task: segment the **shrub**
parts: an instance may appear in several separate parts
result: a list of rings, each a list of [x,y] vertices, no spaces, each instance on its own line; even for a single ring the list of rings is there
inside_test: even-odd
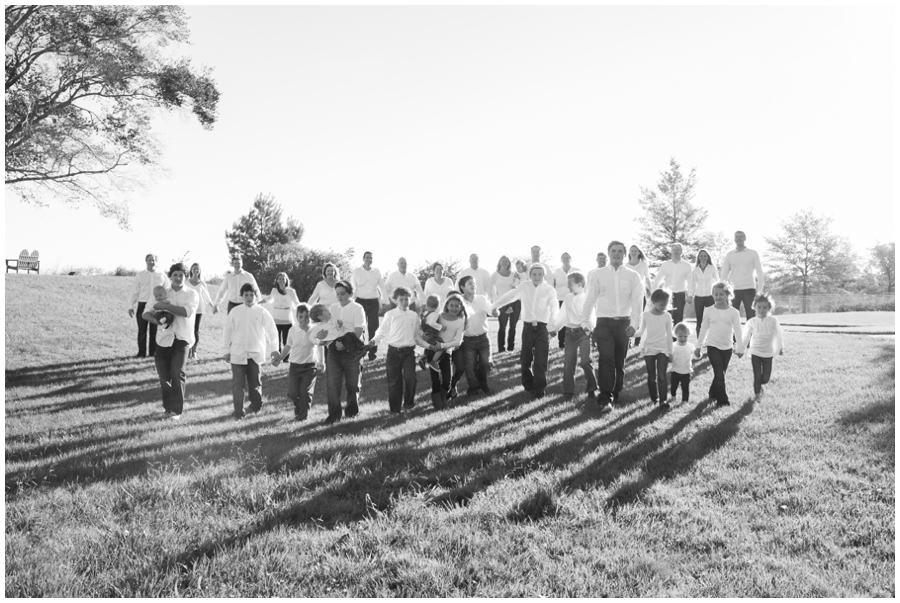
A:
[[[886,311],[891,312],[895,311],[895,302],[877,301],[874,300],[870,301],[863,300],[863,301],[847,303],[839,305],[834,308],[834,312],[878,311]]]
[[[136,270],[125,267],[120,265],[116,267],[114,271],[109,276],[132,276],[136,275]]]

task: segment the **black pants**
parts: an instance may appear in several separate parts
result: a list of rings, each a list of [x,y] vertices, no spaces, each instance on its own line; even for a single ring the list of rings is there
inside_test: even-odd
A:
[[[683,321],[684,311],[686,303],[686,292],[676,292],[672,294],[672,309],[669,311],[672,316],[673,322],[673,326]]]
[[[194,331],[195,341],[191,348],[191,352],[196,352],[199,344],[200,338],[200,325],[203,314],[201,313],[195,313]]]
[[[401,401],[404,407],[411,409],[414,405],[417,381],[415,372],[416,368],[415,359],[415,346],[401,348],[389,346],[387,351],[386,362],[386,367],[388,387],[388,399],[391,412],[397,413],[401,412]]]
[[[701,329],[702,321],[705,309],[714,305],[714,298],[711,296],[694,296],[694,304],[696,319],[696,334],[698,338]]]
[[[722,350],[712,346],[708,346],[707,351],[708,357],[714,373],[713,380],[709,390],[709,396],[720,403],[725,403],[729,402],[726,387],[725,375],[733,353],[733,349]]]
[[[292,325],[290,324],[276,324],[276,329],[278,333],[279,347],[279,351],[280,353],[287,342],[288,335]]]
[[[298,364],[294,363],[290,363],[288,377],[288,398],[293,402],[295,410],[295,417],[302,419],[306,419],[310,408],[316,381],[316,367],[315,363]]]
[[[679,384],[681,385],[682,393],[682,402],[687,402],[689,399],[689,390],[691,378],[691,374],[684,374],[673,372],[671,374],[671,384],[670,393],[673,398],[675,397]]]
[[[498,334],[498,352],[502,352],[506,350],[513,351],[515,346],[515,329],[521,313],[521,301],[518,300],[499,309],[498,321],[499,325]],[[512,309],[512,313],[507,313],[508,309]],[[509,330],[507,336],[507,325]]]
[[[451,385],[451,353],[445,350],[438,361],[438,365],[441,371],[439,373],[429,369],[431,381],[431,392],[435,394],[443,392],[445,394],[449,392]],[[426,361],[431,362],[435,353],[434,351],[429,350],[425,352]]]
[[[489,340],[486,333],[478,336],[465,336],[461,348],[465,365],[465,370],[468,386],[467,394],[480,390],[488,389],[488,371],[491,361],[491,353]]]
[[[644,356],[647,373],[647,380],[650,397],[653,402],[658,402],[660,394],[664,398],[666,394],[666,372],[668,365],[668,356],[664,353],[658,353],[654,355]]]
[[[648,300],[648,298],[645,293],[645,295],[642,300],[642,311],[646,309],[646,304]],[[639,346],[641,341],[641,337],[635,337],[634,340],[633,345],[635,348]]]
[[[246,382],[250,409],[254,411],[260,411],[262,404],[260,372],[260,366],[252,358],[248,358],[245,365],[231,363],[232,375],[232,388],[234,416],[239,417],[244,415],[243,403],[244,401],[244,385]]]
[[[371,341],[379,325],[379,320],[380,300],[376,298],[367,299],[363,298],[357,298],[356,300],[363,308],[367,322],[368,337],[367,341]],[[376,355],[374,350],[369,352],[369,358],[374,359]]]
[[[454,348],[451,354],[452,375],[450,383],[450,390],[454,390],[461,379],[465,374],[465,361],[464,352],[460,347]]]
[[[739,311],[741,303],[743,302],[746,319],[749,320],[755,316],[755,311],[751,308],[756,294],[756,288],[752,289],[746,289],[734,290],[734,297],[732,300],[732,306]]]
[[[536,326],[526,321],[523,325],[522,338],[522,349],[520,354],[521,376],[521,382],[524,389],[535,396],[543,396],[547,384],[546,373],[548,364],[549,348],[549,335],[546,323],[538,322]]]
[[[559,330],[557,335],[558,345],[559,349],[564,349],[565,345],[566,328],[564,327]],[[564,301],[559,299],[559,307],[562,308]]]
[[[754,355],[751,355],[751,360],[754,376],[754,391],[757,395],[762,391],[762,385],[769,383],[771,374],[773,359],[772,357],[762,357]]]
[[[626,331],[630,323],[630,319],[604,318],[598,318],[596,324],[594,335],[598,351],[598,359],[597,380],[600,393],[600,404],[607,403],[621,392],[624,382],[624,366],[627,353],[629,338]]]
[[[156,367],[160,383],[164,410],[177,414],[181,414],[183,410],[186,384],[186,375],[184,369],[187,352],[187,341],[175,338],[171,347],[156,346],[154,355]]]
[[[142,356],[146,356],[148,352],[147,340],[148,332],[148,324],[149,326],[149,355],[154,357],[156,348],[156,341],[157,325],[150,323],[143,318],[146,306],[146,302],[139,302],[137,306],[137,312],[136,316],[138,327],[138,354]]]

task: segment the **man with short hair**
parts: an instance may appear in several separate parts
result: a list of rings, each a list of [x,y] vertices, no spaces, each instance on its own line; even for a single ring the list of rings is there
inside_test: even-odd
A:
[[[672,316],[673,324],[679,324],[683,319],[685,304],[691,302],[693,297],[693,290],[692,265],[682,259],[682,246],[676,243],[671,246],[672,259],[662,263],[653,282],[653,290],[663,284],[669,289],[672,295],[672,307],[669,311]]]
[[[213,303],[214,308],[218,308],[222,300],[227,298],[228,302],[227,312],[230,313],[232,309],[244,303],[241,292],[245,284],[251,285],[254,290],[260,291],[253,275],[247,272],[242,269],[242,257],[240,253],[235,252],[232,256],[231,261],[233,268],[233,272],[225,276],[222,284],[220,285]]]
[[[537,264],[541,265],[544,271],[544,282],[553,287],[552,280],[553,271],[550,266],[540,260],[541,246],[535,245],[531,247],[530,252],[531,260],[527,263],[526,268],[530,276],[530,266]]]
[[[384,279],[379,269],[372,267],[373,255],[370,250],[363,253],[363,264],[352,272],[350,282],[354,290],[353,300],[363,307],[366,317],[369,341],[373,337],[379,326],[379,312],[382,299],[387,292]],[[376,356],[374,349],[369,349],[368,360],[374,360]]]
[[[491,293],[490,281],[491,275],[487,270],[479,267],[479,256],[473,252],[469,257],[470,266],[462,270],[457,276],[457,284],[464,276],[471,276],[475,281],[478,293],[486,296],[490,299]]]
[[[142,358],[148,356],[148,348],[147,344],[149,323],[149,357],[155,357],[157,328],[157,323],[153,322],[148,323],[144,316],[146,306],[154,301],[153,289],[158,286],[170,289],[170,281],[164,273],[156,271],[157,256],[153,253],[145,255],[146,270],[142,270],[136,273],[132,281],[132,288],[127,311],[130,317],[136,317],[138,326],[138,352],[136,357]]]
[[[562,266],[553,272],[553,285],[557,293],[557,297],[559,304],[562,309],[565,298],[569,294],[568,275],[573,271],[579,271],[571,266],[571,257],[569,253],[564,252],[561,257]],[[558,347],[564,350],[565,344],[566,329],[559,329],[558,338]]]
[[[342,411],[341,402],[342,384],[348,390],[344,418],[351,419],[359,413],[358,398],[361,387],[361,370],[360,357],[356,356],[353,351],[347,349],[339,339],[328,344],[326,359],[328,413],[325,423],[331,424],[340,420]],[[366,341],[366,315],[361,305],[351,300],[354,290],[349,281],[338,281],[334,288],[338,300],[329,307],[332,321],[339,325],[344,329],[354,332],[359,339]]]
[[[627,251],[623,242],[613,240],[608,247],[609,265],[594,271],[589,276],[587,286],[587,296],[584,303],[584,313],[593,308],[597,316],[594,336],[598,351],[597,379],[600,392],[598,400],[602,414],[611,412],[611,402],[616,402],[624,384],[624,366],[629,340],[640,326],[644,288],[641,276],[623,263]]]
[[[755,311],[751,308],[757,291],[765,291],[765,276],[758,252],[745,247],[746,236],[743,231],[736,231],[734,237],[736,248],[726,254],[722,267],[721,281],[731,281],[734,287],[733,307],[740,312],[740,306],[743,301],[747,321],[755,316]]]
[[[385,283],[385,289],[383,293],[384,301],[390,303],[392,308],[397,307],[395,302],[387,297],[399,288],[404,287],[408,289],[413,293],[413,297],[411,301],[410,308],[415,311],[418,307],[417,302],[424,301],[424,292],[418,278],[412,273],[407,271],[407,261],[404,257],[400,257],[397,264],[398,270],[390,273],[387,277]]]

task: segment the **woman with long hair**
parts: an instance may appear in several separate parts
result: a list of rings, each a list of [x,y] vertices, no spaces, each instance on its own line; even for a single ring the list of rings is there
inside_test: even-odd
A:
[[[424,295],[426,299],[433,294],[438,296],[442,303],[447,299],[450,293],[456,291],[454,280],[444,275],[444,270],[443,265],[439,262],[433,263],[433,276],[427,279],[424,289]]]
[[[195,312],[194,329],[195,342],[189,351],[189,358],[194,358],[198,357],[197,350],[200,339],[199,332],[201,319],[204,311],[207,305],[212,306],[213,313],[217,313],[217,309],[214,305],[206,284],[202,279],[201,274],[201,269],[199,263],[193,263],[189,271],[190,275],[186,284],[197,292],[199,296],[199,304],[196,312]]]
[[[468,323],[468,319],[462,298],[456,294],[451,294],[444,303],[443,311],[438,319],[438,323],[445,327],[439,334],[442,349],[446,351],[452,350],[452,353],[442,353],[438,362],[439,371],[429,371],[431,378],[433,407],[438,410],[445,408],[451,389],[451,356],[459,354],[458,350],[462,342],[464,332]],[[427,361],[430,363],[435,351],[428,350],[426,354]]]
[[[337,282],[340,281],[340,274],[339,270],[333,263],[329,262],[324,265],[322,270],[323,280],[319,281],[316,286],[307,303],[311,306],[317,303],[320,303],[330,307],[334,303],[338,301],[337,296],[334,289]]]
[[[708,249],[699,249],[695,265],[692,271],[693,288],[694,294],[693,300],[696,318],[696,333],[698,338],[705,309],[715,304],[712,294],[712,286],[719,282],[719,274]]]
[[[644,285],[644,298],[642,304],[642,310],[646,307],[646,303],[651,295],[651,280],[649,274],[649,268],[646,262],[645,257],[641,249],[635,245],[631,245],[629,249],[627,266],[639,274]],[[641,337],[634,337],[634,347],[637,347],[641,341]]]
[[[521,313],[521,301],[517,300],[499,309],[498,317],[499,327],[497,335],[498,353],[515,350],[515,329]],[[497,270],[491,275],[490,284],[490,290],[486,293],[492,302],[516,287],[520,281],[520,277],[512,268],[511,260],[504,254],[498,261]]]
[[[295,308],[301,304],[294,289],[290,287],[290,280],[286,272],[281,272],[276,275],[275,284],[269,295],[260,300],[260,304],[271,304],[270,311],[274,320],[278,334],[279,353],[287,342],[288,335],[295,320]]]

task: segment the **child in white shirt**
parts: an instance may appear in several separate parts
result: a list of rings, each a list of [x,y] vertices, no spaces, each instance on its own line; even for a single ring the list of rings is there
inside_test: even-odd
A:
[[[666,311],[670,297],[668,290],[659,287],[651,295],[651,308],[643,312],[640,329],[635,333],[635,338],[641,338],[642,355],[645,361],[650,397],[653,404],[659,404],[661,409],[667,409],[670,405],[666,397],[666,376],[668,363],[672,356],[672,315]]]
[[[768,383],[771,375],[774,354],[783,355],[783,336],[779,321],[775,316],[769,314],[774,307],[774,299],[766,293],[758,293],[755,298],[752,306],[757,315],[746,322],[743,332],[743,344],[749,347],[754,376],[754,384],[755,402],[761,402],[764,393],[763,385]]]
[[[438,322],[440,315],[440,298],[436,295],[432,294],[427,297],[426,302],[426,307],[421,320],[421,328],[423,335],[423,339],[432,345],[438,345],[443,344],[439,334],[447,328]],[[434,353],[430,362],[427,363],[428,367],[435,372],[440,373],[438,362],[444,351],[439,347]],[[422,359],[424,363],[424,355]]]
[[[692,371],[692,357],[696,347],[688,341],[690,329],[686,323],[680,322],[673,329],[676,339],[676,343],[673,349],[671,371],[670,401],[674,401],[678,386],[681,386],[683,403],[689,401],[689,388]]]
[[[714,372],[714,377],[709,392],[709,398],[716,401],[718,406],[730,405],[726,388],[725,375],[733,352],[737,353],[738,359],[742,357],[745,349],[741,332],[740,313],[728,303],[733,294],[730,285],[720,282],[712,287],[712,295],[715,303],[704,312],[695,358],[699,358],[703,347],[708,337],[707,353]],[[737,350],[734,350],[733,340],[737,342]]]

